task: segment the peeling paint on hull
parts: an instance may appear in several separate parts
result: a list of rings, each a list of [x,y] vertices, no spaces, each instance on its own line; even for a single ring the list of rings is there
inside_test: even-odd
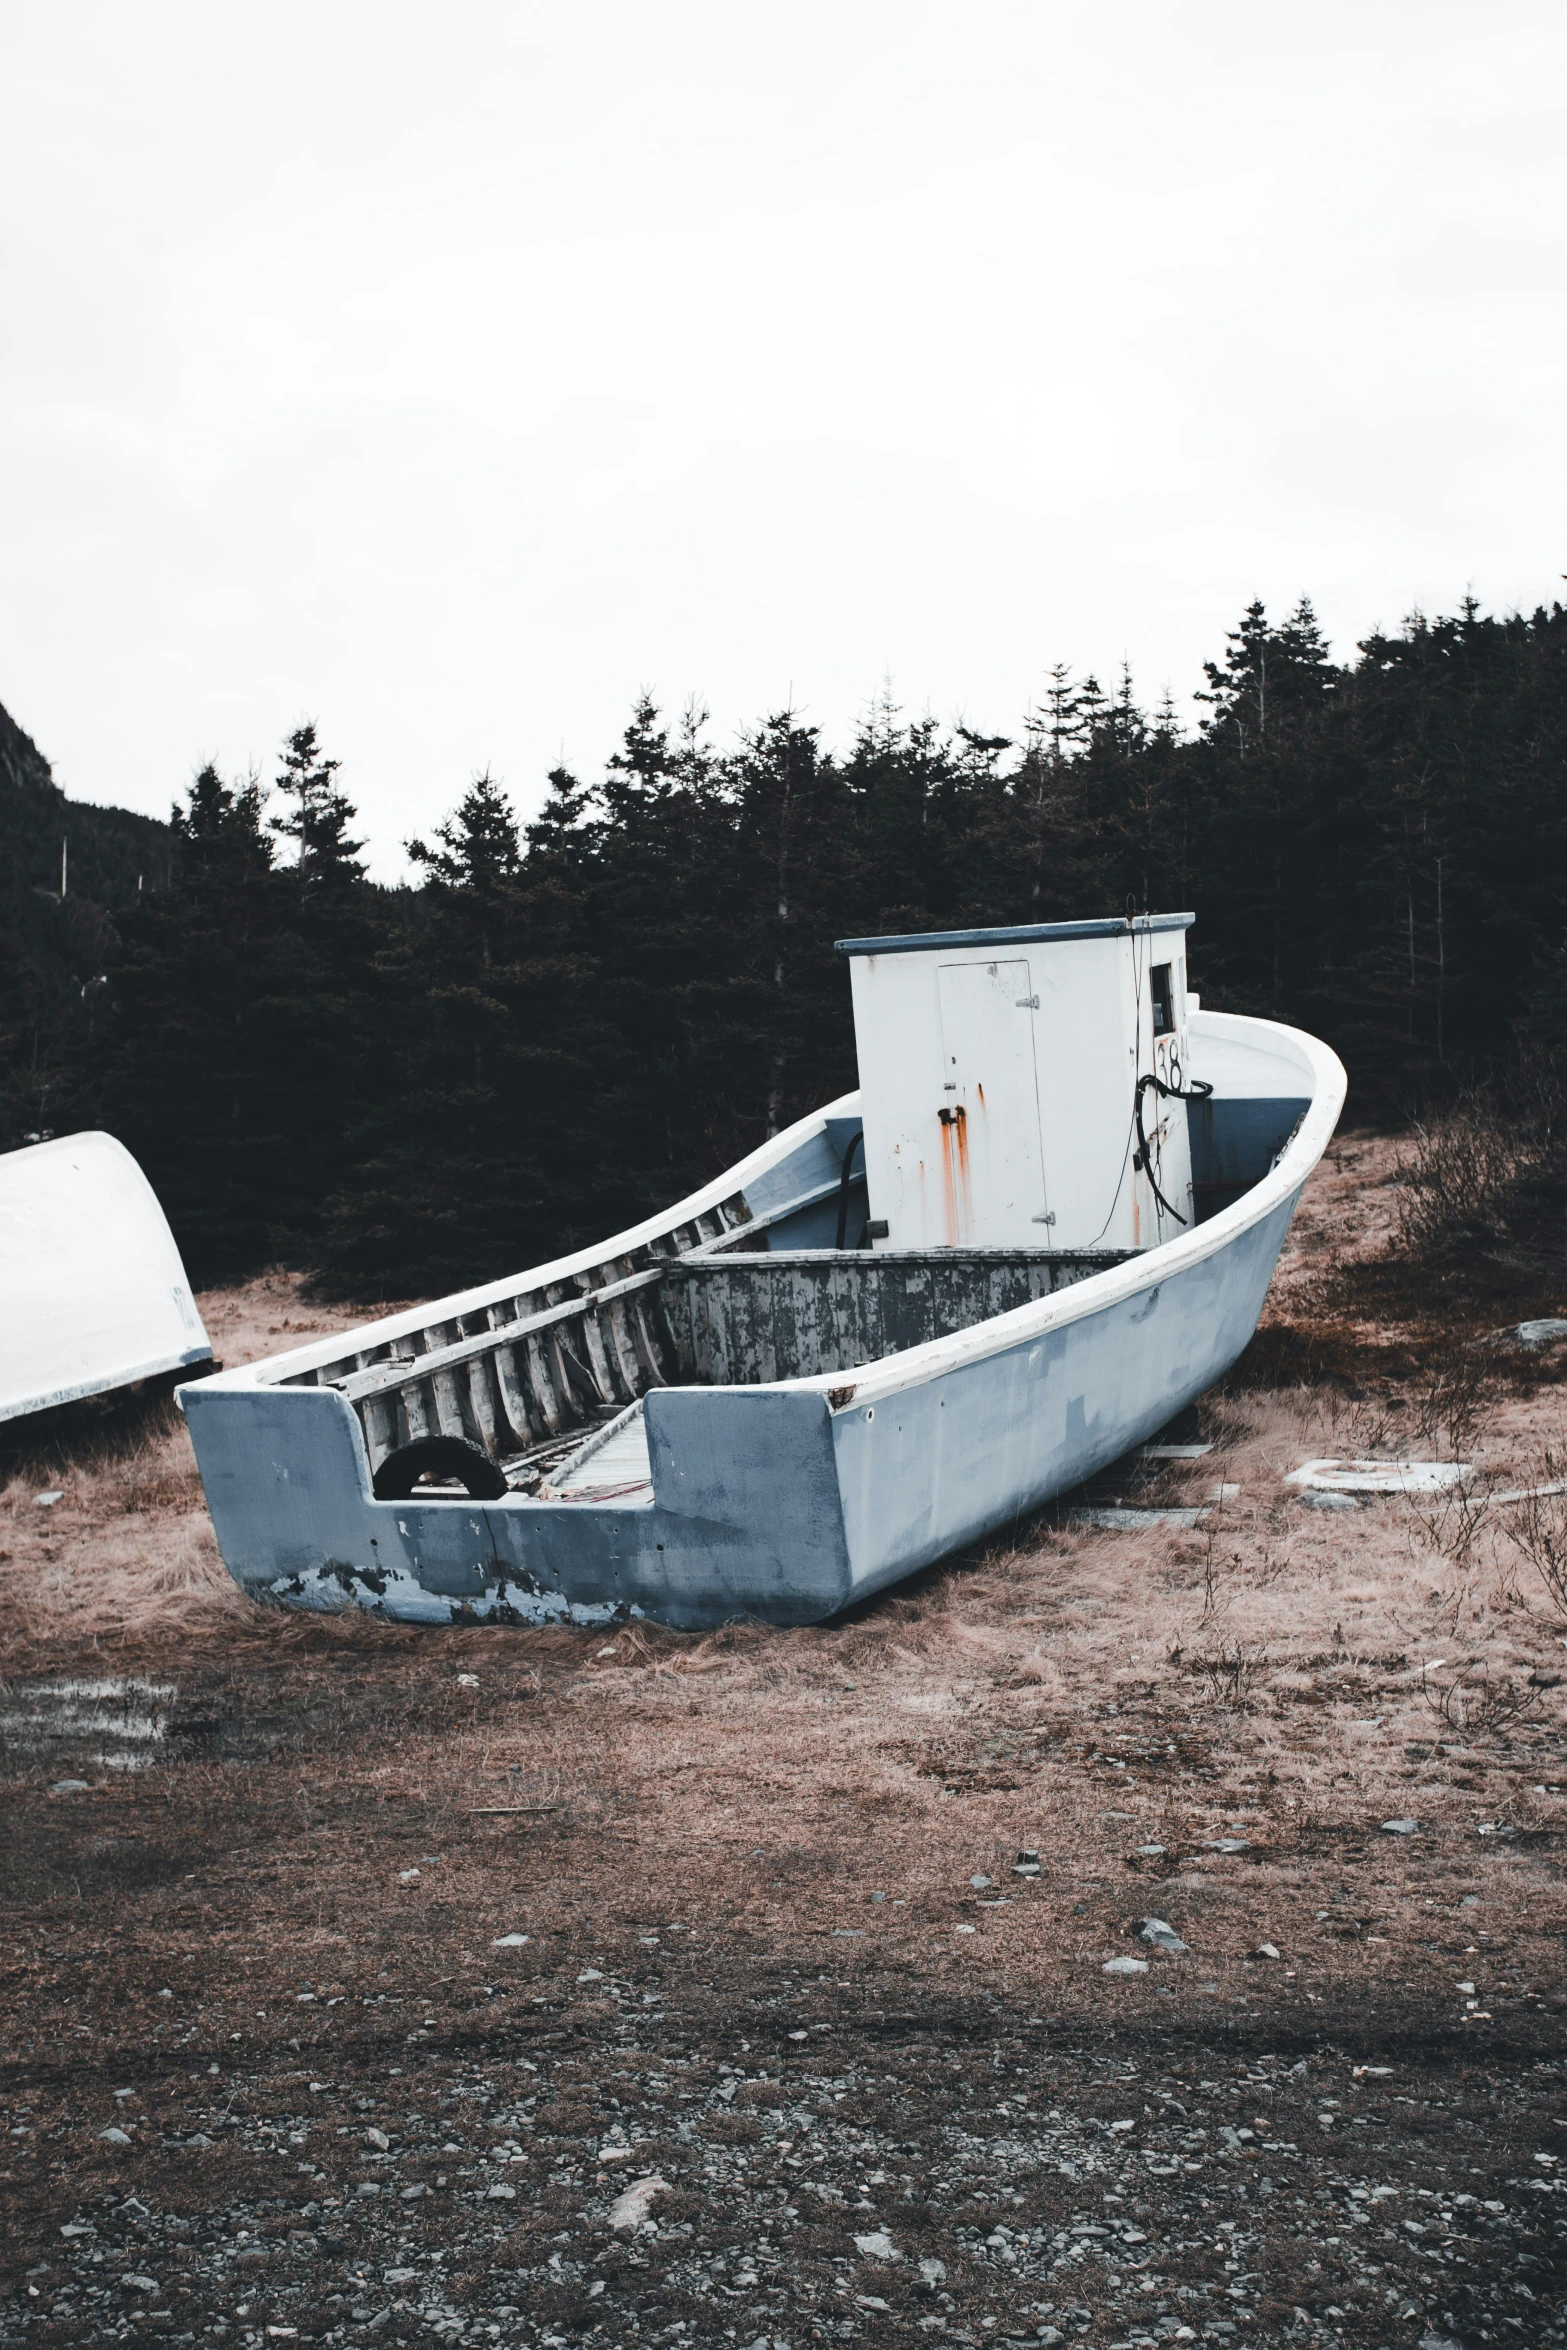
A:
[[[329,1562],[323,1570],[278,1578],[255,1594],[289,1610],[336,1615],[351,1607],[392,1620],[444,1624],[469,1622],[537,1625],[569,1622],[588,1627],[644,1615],[640,1608],[568,1601],[562,1591],[541,1590],[505,1578],[471,1598],[449,1598],[427,1591],[414,1574],[400,1570],[367,1576],[341,1562]]]

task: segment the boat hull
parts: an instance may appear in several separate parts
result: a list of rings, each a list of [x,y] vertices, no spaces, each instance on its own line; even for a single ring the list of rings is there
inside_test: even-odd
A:
[[[230,1396],[207,1384],[185,1396],[221,1551],[236,1579],[257,1597],[312,1610],[358,1604],[407,1621],[592,1622],[637,1615],[692,1630],[747,1617],[798,1625],[822,1619],[1040,1507],[1148,1438],[1227,1370],[1252,1336],[1296,1201],[1293,1194],[1235,1244],[1192,1267],[1047,1332],[903,1387],[888,1399],[833,1410],[824,1394],[797,1387],[662,1390],[646,1398],[653,1503],[569,1507],[516,1495],[492,1503],[376,1501],[354,1413],[340,1395],[322,1389],[276,1388],[264,1397]]]
[[[235,1580],[260,1600],[315,1611],[358,1605],[402,1620],[599,1623],[634,1615],[693,1630],[747,1617],[788,1625],[817,1621],[1023,1517],[1147,1439],[1224,1373],[1251,1339],[1303,1184],[1332,1131],[1343,1097],[1343,1072],[1326,1047],[1270,1024],[1205,1016],[1211,1058],[1235,1089],[1219,1138],[1243,1137],[1250,1159],[1224,1159],[1215,1182],[1238,1196],[1198,1229],[992,1319],[846,1371],[740,1385],[648,1385],[642,1399],[647,1473],[628,1490],[507,1492],[501,1499],[377,1500],[365,1430],[342,1380],[311,1385],[403,1326],[365,1330],[358,1354],[330,1364],[320,1348],[181,1391],[222,1554]],[[821,1134],[853,1116],[850,1096],[735,1171],[756,1196],[789,1191],[782,1170],[812,1165]],[[627,1265],[638,1235],[625,1235],[599,1253],[603,1264]]]
[[[0,1423],[29,1417],[210,1363],[213,1353],[164,1212],[143,1171],[125,1147],[107,1133],[87,1131],[0,1155]]]

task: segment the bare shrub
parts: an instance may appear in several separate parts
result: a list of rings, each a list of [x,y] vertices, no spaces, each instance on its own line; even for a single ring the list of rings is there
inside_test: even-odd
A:
[[[1567,1213],[1567,1099],[1561,1068],[1547,1058],[1516,1070],[1503,1081],[1470,1088],[1441,1116],[1416,1127],[1394,1169],[1400,1186],[1395,1222],[1397,1241],[1407,1259],[1428,1269],[1478,1279],[1482,1292],[1513,1295],[1560,1277],[1562,1217]]]
[[[1342,1420],[1341,1447],[1346,1454],[1359,1458],[1374,1458],[1394,1448],[1405,1437],[1404,1415],[1396,1410],[1387,1394],[1366,1394],[1355,1400]]]
[[[1190,1668],[1201,1676],[1209,1702],[1237,1711],[1247,1710],[1255,1699],[1258,1679],[1267,1666],[1268,1654],[1266,1646],[1249,1652],[1241,1641],[1233,1644],[1224,1643],[1216,1655],[1194,1657]]]
[[[1478,1086],[1465,1092],[1442,1116],[1414,1126],[1412,1140],[1396,1162],[1402,1192],[1398,1212],[1399,1241],[1407,1251],[1426,1260],[1441,1261],[1468,1245],[1493,1242],[1505,1234],[1508,1199],[1521,1180],[1539,1169],[1549,1145],[1549,1120],[1543,1135],[1539,1117],[1512,1115],[1492,1087]]]
[[[1476,1346],[1457,1343],[1426,1355],[1422,1374],[1411,1394],[1413,1432],[1426,1441],[1444,1439],[1454,1458],[1469,1450],[1494,1399],[1496,1384],[1494,1367]]]
[[[1222,1501],[1209,1508],[1196,1538],[1202,1573],[1203,1603],[1199,1621],[1204,1624],[1212,1622],[1229,1597],[1220,1584],[1224,1568],[1240,1569],[1244,1566],[1243,1554],[1237,1549],[1228,1549],[1221,1554],[1219,1547],[1221,1537],[1227,1543],[1233,1540],[1234,1528],[1224,1522]]]
[[[1529,1473],[1529,1489],[1505,1507],[1504,1526],[1510,1541],[1539,1577],[1554,1610],[1567,1620],[1567,1489],[1567,1451],[1548,1443],[1534,1456]]]
[[[1295,1547],[1293,1533],[1276,1541],[1263,1534],[1258,1537],[1258,1551],[1249,1579],[1254,1589],[1261,1590],[1288,1577],[1293,1567]]]
[[[1490,1519],[1490,1504],[1484,1492],[1464,1483],[1437,1492],[1406,1492],[1405,1503],[1428,1547],[1445,1558],[1460,1562],[1469,1560],[1479,1535]]]
[[[1477,1677],[1456,1680],[1444,1685],[1433,1684],[1424,1689],[1426,1703],[1458,1740],[1470,1741],[1496,1734],[1534,1710],[1539,1703],[1542,1690],[1525,1682],[1491,1678],[1488,1668],[1482,1664]]]

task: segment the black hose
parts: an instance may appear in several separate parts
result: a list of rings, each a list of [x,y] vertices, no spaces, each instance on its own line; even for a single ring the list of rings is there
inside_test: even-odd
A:
[[[860,1146],[863,1160],[863,1127],[851,1137],[845,1150],[841,1170],[837,1220],[836,1249],[841,1252],[845,1250],[852,1165],[856,1145]]]
[[[1143,1120],[1143,1099],[1145,1091],[1151,1088],[1165,1098],[1189,1101],[1210,1098],[1213,1092],[1212,1083],[1195,1079],[1189,1089],[1170,1085],[1155,1074],[1149,1072],[1139,1079],[1134,1096],[1134,1116],[1138,1145],[1138,1156],[1135,1163],[1147,1176],[1156,1200],[1166,1213],[1184,1226],[1189,1222],[1165,1197],[1154,1175]]]

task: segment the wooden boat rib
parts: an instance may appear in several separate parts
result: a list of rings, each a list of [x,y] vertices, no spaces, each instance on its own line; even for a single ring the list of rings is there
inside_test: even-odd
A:
[[[308,1609],[362,1604],[402,1618],[602,1621],[628,1612],[693,1626],[749,1615],[814,1620],[1036,1507],[1147,1438],[1227,1368],[1250,1338],[1301,1187],[1329,1139],[1345,1094],[1342,1066],[1318,1040],[1276,1024],[1204,1012],[1191,1000],[1179,1026],[1185,1078],[1166,1115],[1166,1154],[1115,1188],[1125,1235],[1157,1218],[1153,1245],[1041,1247],[1055,1212],[994,1211],[1005,1234],[904,1247],[870,1218],[887,1186],[887,1103],[853,1092],[804,1119],[689,1199],[598,1247],[181,1391],[224,1559],[256,1596]],[[1118,927],[1107,923],[964,935],[941,970],[979,971],[994,1003],[1019,1004],[1018,955]],[[398,1491],[395,1473],[441,1438],[460,1474]],[[965,1181],[985,1178],[983,1087],[971,1115]],[[1181,1167],[1187,1220],[1149,1205]],[[938,1194],[921,1159],[924,1209],[953,1217],[961,1190]]]

